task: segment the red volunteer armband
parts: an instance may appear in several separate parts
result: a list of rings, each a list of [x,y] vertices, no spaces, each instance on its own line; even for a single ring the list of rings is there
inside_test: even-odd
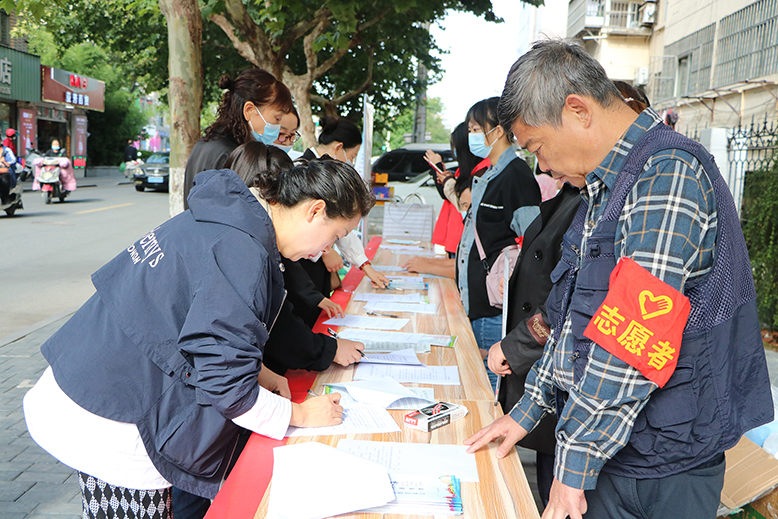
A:
[[[661,387],[665,385],[675,369],[680,351],[683,332],[690,312],[690,301],[682,293],[654,276],[630,258],[622,258],[610,275],[608,294],[584,331],[584,335],[613,355],[637,369],[647,378]]]

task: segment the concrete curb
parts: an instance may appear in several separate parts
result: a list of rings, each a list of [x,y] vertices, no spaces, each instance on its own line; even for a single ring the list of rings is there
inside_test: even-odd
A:
[[[29,326],[19,331],[1,338],[0,339],[0,349],[19,340],[55,322],[73,314],[79,308],[71,308]]]

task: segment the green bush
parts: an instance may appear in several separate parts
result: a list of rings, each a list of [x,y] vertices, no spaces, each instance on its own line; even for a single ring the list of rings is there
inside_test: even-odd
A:
[[[760,321],[767,328],[778,330],[778,160],[773,167],[749,173],[746,177],[742,210],[744,222],[743,229],[747,244],[754,275]]]

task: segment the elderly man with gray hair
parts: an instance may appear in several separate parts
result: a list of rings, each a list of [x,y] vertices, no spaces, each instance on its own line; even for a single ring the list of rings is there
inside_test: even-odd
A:
[[[773,412],[767,367],[760,335],[751,267],[733,200],[711,156],[703,147],[668,128],[650,107],[638,115],[628,107],[599,64],[578,45],[556,40],[539,42],[512,66],[499,105],[500,124],[514,133],[520,146],[535,154],[540,168],[581,189],[584,199],[563,241],[562,259],[551,274],[554,285],[546,305],[552,331],[542,356],[528,374],[525,395],[508,414],[466,440],[471,453],[496,438],[505,437],[496,454],[501,458],[549,412],[558,416],[555,478],[543,519],[620,518],[715,517],[725,472],[724,451],[734,445],[745,431],[773,420]]]

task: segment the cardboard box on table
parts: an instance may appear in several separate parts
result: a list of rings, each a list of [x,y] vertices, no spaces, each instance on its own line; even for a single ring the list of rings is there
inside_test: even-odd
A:
[[[720,516],[726,516],[732,519],[778,519],[778,461],[772,455],[744,436],[737,445],[726,452],[726,469],[724,485],[721,498]],[[738,511],[731,515],[726,515],[731,511]]]

